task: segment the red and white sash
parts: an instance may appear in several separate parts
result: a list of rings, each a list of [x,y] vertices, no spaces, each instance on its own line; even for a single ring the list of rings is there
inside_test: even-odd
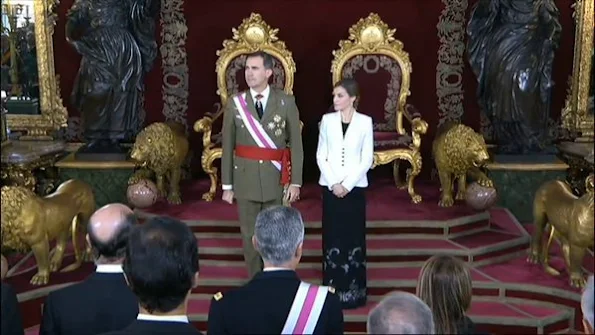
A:
[[[326,297],[328,293],[328,287],[309,284],[310,283],[301,282],[295,297],[287,319],[281,334],[312,334],[315,328],[322,311]]]
[[[262,126],[252,115],[249,110],[246,102],[245,97],[246,93],[242,93],[235,96],[233,98],[234,103],[242,119],[244,124],[257,145],[262,148],[277,149],[276,145]],[[280,172],[282,167],[281,161],[270,161]]]

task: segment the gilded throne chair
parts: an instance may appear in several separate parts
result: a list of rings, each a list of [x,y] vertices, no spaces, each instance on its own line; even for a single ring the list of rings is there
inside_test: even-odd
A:
[[[273,58],[273,74],[270,79],[269,84],[273,87],[284,90],[288,94],[292,94],[294,75],[296,68],[291,52],[287,49],[284,42],[279,40],[277,36],[278,30],[270,27],[262,18],[260,14],[252,13],[249,18],[245,18],[239,27],[232,29],[233,39],[223,41],[223,49],[217,51],[218,59],[216,63],[217,85],[217,93],[220,98],[220,106],[215,112],[207,114],[193,125],[196,132],[202,133],[203,149],[201,157],[201,163],[203,170],[210,176],[210,186],[209,191],[203,194],[202,198],[207,201],[212,201],[215,195],[219,184],[217,167],[214,166],[216,160],[220,159],[222,154],[221,138],[222,126],[222,116],[227,99],[237,93],[247,89],[244,74],[245,63],[247,55],[260,50],[269,53]]]
[[[374,158],[373,167],[392,163],[395,182],[400,189],[406,188],[414,204],[420,203],[423,198],[415,192],[414,181],[422,167],[422,157],[420,152],[421,138],[427,131],[428,125],[406,101],[409,95],[410,77],[412,69],[408,53],[403,50],[403,43],[393,37],[396,29],[389,29],[377,14],[372,13],[366,18],[361,19],[349,29],[349,39],[340,41],[338,50],[333,51],[334,58],[331,67],[332,76],[334,85],[343,78],[352,78],[358,81],[362,98],[358,103],[357,110],[372,117],[374,129]],[[405,184],[399,176],[400,161],[407,161],[411,167],[407,169]],[[404,119],[409,127],[409,132],[404,128]]]

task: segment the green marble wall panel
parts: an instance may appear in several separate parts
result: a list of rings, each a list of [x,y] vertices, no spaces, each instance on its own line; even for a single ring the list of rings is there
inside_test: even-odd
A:
[[[107,204],[117,202],[127,204],[127,199],[126,195],[127,189],[127,184],[128,180],[133,173],[133,169],[116,168],[112,169],[92,169],[60,168],[60,178],[62,182],[69,179],[79,179],[88,183],[93,187],[98,208]]]
[[[497,206],[509,209],[521,223],[533,223],[533,202],[536,191],[541,185],[547,181],[554,180],[565,180],[566,176],[566,172],[562,170],[545,170],[529,171],[507,170],[490,170],[488,174],[492,179],[498,192],[499,198]]]

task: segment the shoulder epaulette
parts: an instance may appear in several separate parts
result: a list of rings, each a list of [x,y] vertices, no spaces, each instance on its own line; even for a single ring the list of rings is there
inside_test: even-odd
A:
[[[223,294],[221,292],[217,292],[214,296],[214,299],[217,301],[221,300],[223,298]]]

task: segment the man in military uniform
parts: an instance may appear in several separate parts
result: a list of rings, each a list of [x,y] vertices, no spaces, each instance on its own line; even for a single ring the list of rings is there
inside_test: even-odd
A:
[[[254,230],[255,218],[262,209],[276,205],[281,205],[284,199],[290,203],[298,200],[302,181],[303,153],[299,115],[294,97],[268,85],[269,78],[272,74],[273,60],[268,53],[258,52],[248,56],[246,60],[245,77],[249,90],[230,97],[224,111],[222,146],[222,174],[223,200],[231,204],[236,197],[238,204],[240,227],[243,240],[244,257],[251,277],[262,270],[263,264],[258,254],[254,249],[251,242]]]
[[[211,302],[208,320],[208,335],[242,334],[344,334],[344,320],[340,300],[331,287],[312,285],[301,281],[295,271],[301,258],[304,234],[304,226],[300,213],[292,207],[277,206],[263,210],[257,217],[253,241],[254,246],[264,261],[264,270],[256,275],[251,281],[242,287],[228,292],[224,295],[220,292],[215,295]]]

